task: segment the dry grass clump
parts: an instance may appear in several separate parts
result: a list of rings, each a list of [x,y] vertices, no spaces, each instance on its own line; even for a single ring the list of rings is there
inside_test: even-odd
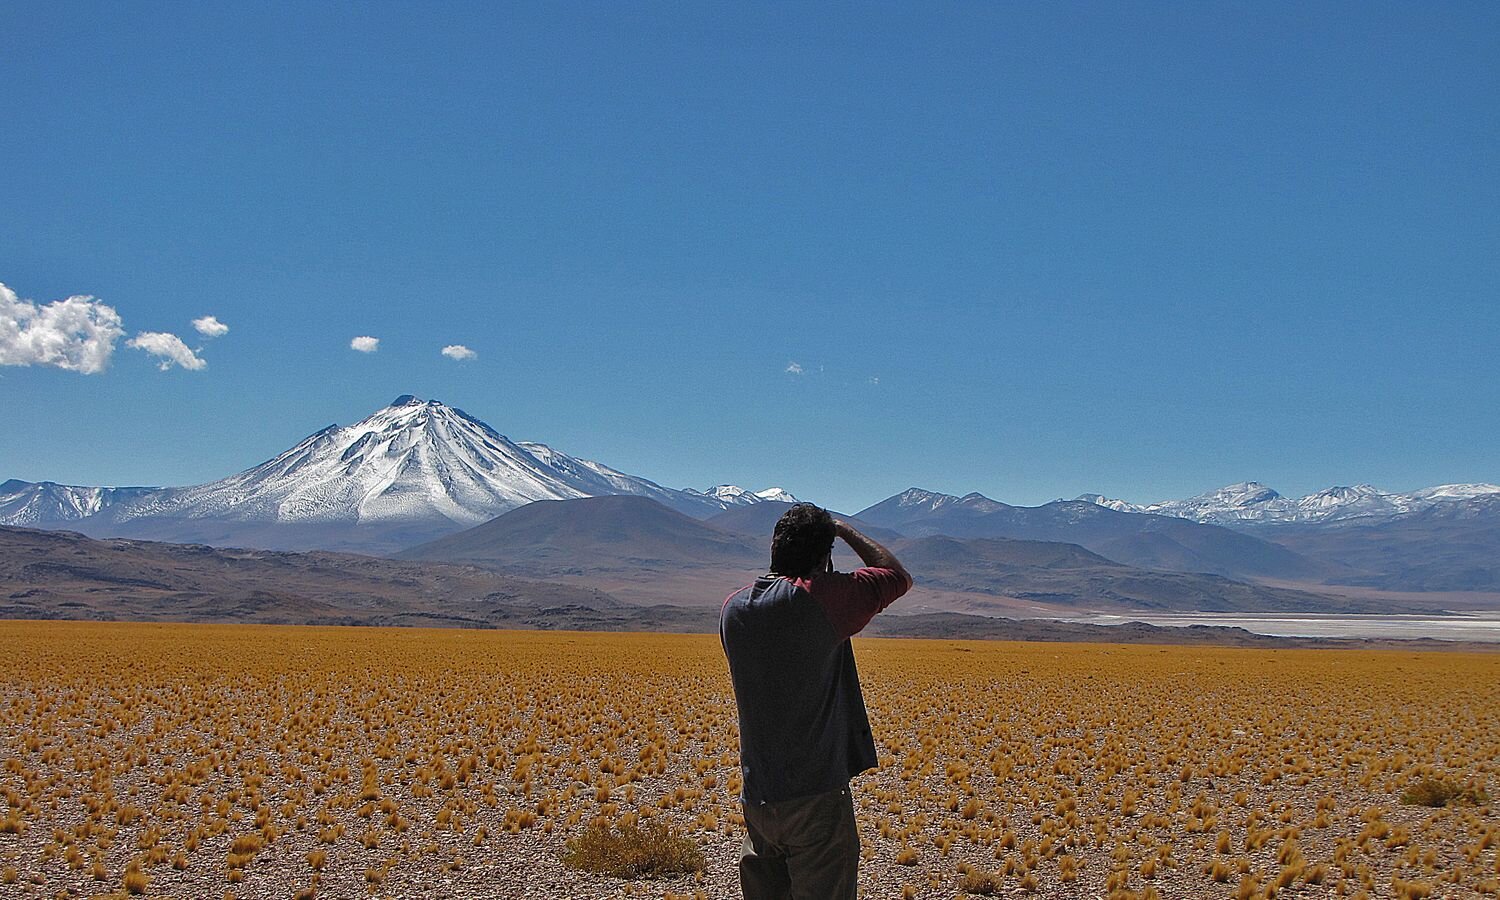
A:
[[[562,858],[565,865],[580,870],[622,878],[653,877],[700,872],[706,867],[706,859],[697,844],[663,823],[640,824],[636,823],[613,824],[601,821],[591,824],[580,834],[568,842]]]
[[[987,896],[999,893],[1003,887],[1003,875],[975,867],[964,869],[958,888],[964,893]]]
[[[1400,799],[1403,804],[1423,806],[1437,808],[1452,805],[1481,806],[1489,804],[1489,797],[1483,787],[1440,778],[1425,778],[1403,791]]]

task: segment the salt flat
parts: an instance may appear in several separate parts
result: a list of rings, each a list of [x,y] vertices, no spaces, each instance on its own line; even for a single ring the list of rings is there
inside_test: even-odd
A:
[[[1399,615],[1342,615],[1232,614],[1198,613],[1166,615],[1148,612],[1136,614],[1098,614],[1066,618],[1062,621],[1104,625],[1114,625],[1134,621],[1167,627],[1187,627],[1198,625],[1243,628],[1254,633],[1275,636],[1387,639],[1411,639],[1426,638],[1457,641],[1500,642],[1500,611],[1468,610],[1447,616]]]

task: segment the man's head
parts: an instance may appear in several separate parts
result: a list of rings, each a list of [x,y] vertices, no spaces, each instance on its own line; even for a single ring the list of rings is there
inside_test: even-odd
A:
[[[809,503],[797,503],[786,511],[776,524],[771,542],[771,571],[777,574],[794,578],[813,574],[824,565],[830,554],[836,535],[834,520],[826,510]]]

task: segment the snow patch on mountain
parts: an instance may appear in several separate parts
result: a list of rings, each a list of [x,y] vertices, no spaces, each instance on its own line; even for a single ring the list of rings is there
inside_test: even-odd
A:
[[[779,487],[772,487],[767,489],[755,492],[755,497],[762,501],[790,503],[795,503],[799,502],[797,498],[783,488]]]
[[[1439,501],[1446,500],[1467,500],[1494,494],[1500,494],[1500,485],[1485,483],[1463,483],[1461,484],[1448,484],[1431,487],[1414,492],[1410,496],[1423,500]]]
[[[993,500],[977,492],[972,492],[961,497],[912,487],[857,514],[860,518],[870,522],[888,527],[897,527],[894,523],[915,520],[943,511],[963,516],[974,516],[987,514],[1010,508],[1005,504]]]
[[[1116,511],[1125,512],[1134,512],[1141,511],[1145,508],[1120,499],[1106,497],[1102,494],[1086,493],[1079,496],[1076,500],[1090,503]]]
[[[793,495],[778,486],[759,491],[751,491],[736,485],[722,484],[713,486],[701,494],[728,507],[745,506],[767,501],[793,503],[799,502]],[[691,489],[687,489],[689,493],[700,493]]]
[[[49,527],[90,517],[118,503],[134,500],[160,489],[151,487],[129,487],[111,488],[62,485],[52,482],[31,483],[12,479],[0,485],[0,523],[20,527]]]
[[[934,512],[948,507],[959,506],[982,506],[996,503],[976,492],[972,492],[962,497],[943,493],[929,491],[913,487],[902,492],[894,498],[896,508],[906,511],[919,511]]]

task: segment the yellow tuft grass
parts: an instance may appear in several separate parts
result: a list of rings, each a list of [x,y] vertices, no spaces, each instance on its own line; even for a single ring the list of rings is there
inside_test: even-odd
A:
[[[606,822],[597,822],[567,843],[562,859],[565,865],[580,870],[621,878],[658,877],[682,873],[702,872],[707,863],[699,847],[664,823],[614,825]]]
[[[358,890],[381,894],[411,884],[483,878],[473,860],[574,846],[593,830],[665,827],[714,864],[689,877],[710,897],[733,892],[733,857],[742,833],[735,707],[715,637],[0,621],[0,884],[9,868],[47,893],[120,891],[131,872],[148,875],[151,895],[218,896],[228,889],[282,897],[365,879]],[[1488,895],[1500,874],[1500,832],[1483,792],[1500,774],[1500,654],[1241,650],[1216,648],[859,640],[857,652],[881,767],[852,784],[867,877],[928,897],[949,896],[992,871],[1008,893],[1050,896],[1291,896]],[[1429,781],[1443,787],[1442,807],[1402,803],[1403,795]]]

